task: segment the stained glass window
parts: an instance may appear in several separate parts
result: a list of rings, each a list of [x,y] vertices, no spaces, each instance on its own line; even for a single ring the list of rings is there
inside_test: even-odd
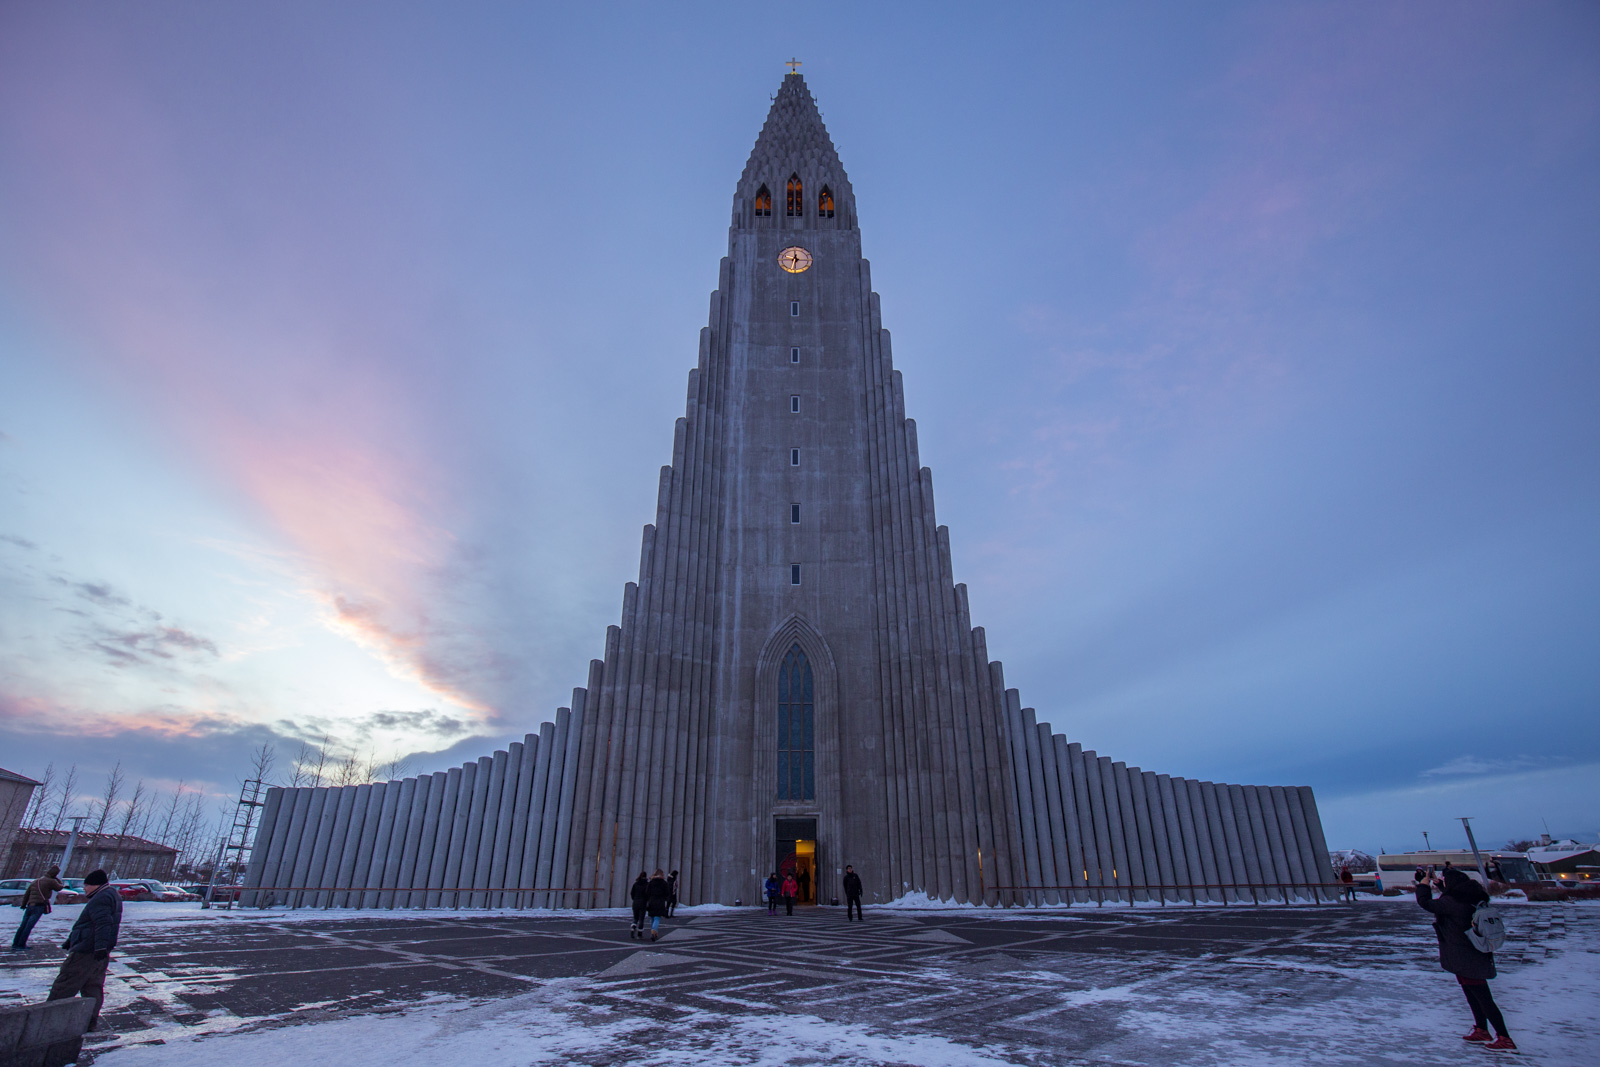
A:
[[[785,657],[780,668],[778,707],[778,800],[812,800],[815,796],[814,776],[815,770],[813,684],[813,673],[803,649],[796,643]]]
[[[835,212],[833,197],[830,188],[825,185],[820,193],[818,211],[819,217],[826,218],[834,218]]]
[[[802,182],[797,174],[792,174],[787,184],[786,215],[790,217],[800,217],[803,213],[803,201]]]
[[[758,217],[769,217],[772,213],[772,196],[764,183],[759,189],[756,195],[754,205],[754,214]]]

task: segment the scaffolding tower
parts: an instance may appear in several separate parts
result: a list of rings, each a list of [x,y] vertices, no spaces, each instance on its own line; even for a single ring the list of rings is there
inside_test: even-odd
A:
[[[259,810],[263,807],[264,782],[260,779],[250,779],[243,782],[230,831],[221,848],[217,863],[213,865],[211,881],[203,907],[209,908],[217,897],[217,889],[224,889],[223,900],[216,902],[227,911],[239,897],[239,881],[246,857],[252,848]],[[227,881],[218,881],[225,868]]]

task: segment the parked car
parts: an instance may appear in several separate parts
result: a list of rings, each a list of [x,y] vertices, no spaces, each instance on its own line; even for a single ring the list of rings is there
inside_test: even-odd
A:
[[[145,882],[130,880],[113,880],[108,884],[116,889],[124,901],[147,901],[157,899],[156,895]]]
[[[28,887],[31,883],[31,879],[6,879],[0,881],[0,905],[14,905],[19,906]]]
[[[170,886],[153,879],[122,879],[111,883],[117,887],[124,900],[142,901],[147,900],[171,902],[200,899],[196,895],[174,886]]]
[[[86,902],[87,896],[83,893],[84,883],[83,878],[63,878],[64,888],[56,893],[54,903],[59,905],[80,904]]]
[[[181,887],[190,893],[195,894],[196,898],[203,901],[209,899],[215,903],[237,901],[242,887],[226,885],[219,885],[213,886],[207,883],[196,883],[186,884]]]

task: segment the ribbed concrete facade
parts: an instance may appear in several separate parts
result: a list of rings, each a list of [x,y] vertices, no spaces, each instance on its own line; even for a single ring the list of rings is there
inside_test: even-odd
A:
[[[969,617],[965,588],[953,581],[948,530],[935,522],[931,472],[922,464],[860,242],[852,189],[801,76],[787,75],[735,192],[729,247],[674,436],[672,464],[661,469],[656,521],[644,530],[640,569],[582,689],[537,733],[459,769],[379,785],[270,791],[247,878],[268,897],[311,906],[619,907],[640,868],[680,869],[686,903],[754,901],[785,840],[814,841],[817,896],[834,896],[846,862],[863,876],[869,901],[922,891],[941,899],[1001,903],[1278,898],[1333,879],[1310,788],[1226,785],[1158,775],[1081,749],[1025,709]]]

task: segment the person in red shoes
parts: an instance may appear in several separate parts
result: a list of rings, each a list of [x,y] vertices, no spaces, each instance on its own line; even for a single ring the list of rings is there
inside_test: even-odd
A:
[[[1415,887],[1417,904],[1435,916],[1433,924],[1438,941],[1441,968],[1455,975],[1469,1004],[1474,1020],[1474,1027],[1463,1039],[1469,1042],[1481,1043],[1485,1049],[1515,1051],[1517,1047],[1509,1035],[1502,1013],[1494,1001],[1487,981],[1497,976],[1493,954],[1478,950],[1466,936],[1477,905],[1488,900],[1488,893],[1460,869],[1446,868],[1441,879],[1432,881],[1419,877]],[[1432,894],[1435,884],[1444,890],[1436,900]],[[1495,1035],[1492,1040],[1487,1028],[1492,1025]]]

